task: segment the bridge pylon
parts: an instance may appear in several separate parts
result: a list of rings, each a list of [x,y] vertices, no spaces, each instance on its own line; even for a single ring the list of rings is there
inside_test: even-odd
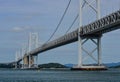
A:
[[[28,50],[29,52],[34,49],[38,47],[38,40],[39,42],[38,37],[38,33],[30,33],[29,36],[29,46],[28,44],[29,48],[28,46],[29,49]],[[34,56],[29,55],[29,60],[28,58],[29,64],[29,68],[34,67],[38,67],[37,63],[36,63],[36,65],[34,60],[36,60],[36,62],[39,60],[37,60],[38,56],[37,54]]]
[[[17,51],[15,54],[15,61],[18,61],[20,57],[20,53],[21,55],[20,51]],[[18,62],[15,62],[15,69],[20,68],[20,66]]]
[[[89,69],[87,70],[91,69],[90,70],[94,69],[98,70],[96,69],[100,70],[98,69],[103,69],[106,67],[102,66],[100,65],[102,65],[101,54],[101,39],[102,35],[100,34],[90,35],[82,37],[84,36],[80,36],[80,34],[81,28],[79,28],[78,31],[78,63],[77,67],[75,67],[72,69],[81,70],[81,69],[84,70]],[[80,20],[79,27],[81,27],[82,27],[83,23],[82,24],[83,20],[83,10],[85,7],[89,7],[90,8],[95,12],[96,16],[96,20],[100,19],[100,0],[88,0],[90,1],[86,0],[80,0],[80,4],[79,19]],[[83,63],[83,52],[87,54],[89,56],[98,63],[94,66],[95,65],[88,65],[90,66],[86,65],[83,65],[84,61]],[[86,51],[88,50],[83,47],[83,45],[89,40],[90,40],[98,47],[94,47],[96,48],[94,49],[90,52],[91,51]],[[97,54],[98,58],[96,59],[93,55],[93,54],[96,50],[97,52]],[[94,6],[93,4],[94,2]]]

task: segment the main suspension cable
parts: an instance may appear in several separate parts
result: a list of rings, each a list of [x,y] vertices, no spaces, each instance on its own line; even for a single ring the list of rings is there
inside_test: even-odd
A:
[[[75,23],[79,16],[79,15],[78,13],[72,23],[68,29],[65,34],[67,34],[72,27]]]
[[[50,41],[60,26],[64,18],[69,7],[71,2],[71,0],[69,0],[69,2],[61,18],[56,28],[50,37],[46,42],[46,43]]]

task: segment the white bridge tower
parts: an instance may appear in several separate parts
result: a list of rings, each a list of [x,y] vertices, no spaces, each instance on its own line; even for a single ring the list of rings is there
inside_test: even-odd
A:
[[[28,49],[29,47],[28,52],[29,52],[37,48],[39,44],[38,41],[39,41],[38,37],[38,33],[30,33],[29,36],[29,43],[28,47],[29,45]],[[33,67],[38,67],[38,55],[34,56],[29,55],[29,67],[30,69],[33,65]],[[35,60],[37,61],[34,61]]]
[[[102,35],[100,34],[96,36],[97,35],[89,35],[83,39],[80,35],[81,28],[79,28],[78,39],[78,50],[79,48],[78,52],[79,50],[78,55],[78,63],[77,67],[74,68],[79,69],[89,69],[91,70],[92,68],[96,69],[94,68],[99,69],[104,68],[104,66],[102,66],[101,57],[101,39]],[[100,19],[100,0],[80,0],[80,6],[79,17],[80,21],[79,23],[79,27],[82,27],[83,25],[83,10],[88,10],[85,8],[91,8],[91,9],[95,14],[95,16],[96,20]],[[93,42],[94,43],[96,47],[90,51],[89,52],[86,48],[85,49],[83,45],[85,45],[85,44],[88,40]],[[88,56],[93,59],[96,63],[95,67],[93,64],[92,66],[90,65],[91,66],[85,65],[87,66],[83,65],[84,61],[84,58],[85,60]],[[96,56],[93,55],[94,52],[97,52],[97,59]],[[85,54],[87,54],[87,57],[83,58],[84,53]]]

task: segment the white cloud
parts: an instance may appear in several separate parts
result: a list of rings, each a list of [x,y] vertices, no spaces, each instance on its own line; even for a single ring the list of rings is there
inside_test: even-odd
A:
[[[31,29],[29,26],[24,26],[26,27],[15,27],[11,30],[14,32],[18,32],[25,31]]]
[[[32,28],[28,26],[25,26],[24,28],[25,30],[30,29]]]
[[[15,32],[23,31],[23,28],[19,27],[15,27],[11,30]]]

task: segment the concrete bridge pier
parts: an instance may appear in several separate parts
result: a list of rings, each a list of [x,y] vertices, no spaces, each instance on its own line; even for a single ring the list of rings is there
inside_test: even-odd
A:
[[[23,61],[23,67],[21,68],[25,69],[23,68],[28,68],[29,66],[29,57],[28,56],[24,56]]]
[[[23,68],[22,66],[23,69],[28,68],[38,68],[38,61],[37,63],[38,59],[38,56],[37,55],[35,56],[28,55],[30,56],[25,56],[23,59],[23,66],[22,64]]]
[[[28,64],[30,69],[34,63],[34,57],[30,55],[29,56],[29,60],[28,61],[29,63]]]

